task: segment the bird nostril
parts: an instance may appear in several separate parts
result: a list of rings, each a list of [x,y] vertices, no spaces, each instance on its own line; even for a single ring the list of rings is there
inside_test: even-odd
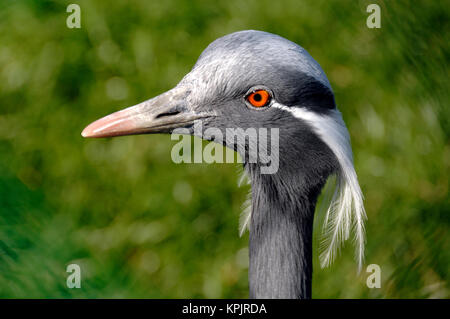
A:
[[[172,112],[167,112],[159,114],[154,118],[156,119],[161,118],[163,117],[172,116],[176,115],[180,113],[180,111],[170,111]]]

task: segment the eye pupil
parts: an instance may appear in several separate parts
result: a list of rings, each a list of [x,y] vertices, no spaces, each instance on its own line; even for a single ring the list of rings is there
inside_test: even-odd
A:
[[[254,95],[253,99],[258,102],[262,100],[262,96],[258,93]]]

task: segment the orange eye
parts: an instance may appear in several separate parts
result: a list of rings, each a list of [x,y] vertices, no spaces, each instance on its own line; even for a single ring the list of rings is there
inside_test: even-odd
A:
[[[258,90],[251,93],[251,94],[247,96],[247,100],[252,106],[257,107],[262,107],[267,105],[270,101],[270,93],[265,90]]]

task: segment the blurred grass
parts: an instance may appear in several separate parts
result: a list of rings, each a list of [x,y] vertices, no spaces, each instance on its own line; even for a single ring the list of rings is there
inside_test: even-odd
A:
[[[248,189],[237,187],[238,164],[173,164],[170,158],[171,142],[168,136],[141,136],[102,140],[83,140],[79,135],[85,125],[103,115],[149,98],[174,86],[191,67],[207,44],[218,37],[237,30],[256,29],[277,33],[305,47],[322,66],[334,88],[337,102],[351,132],[357,171],[365,195],[368,218],[366,264],[378,263],[382,270],[382,288],[369,290],[365,284],[367,274],[363,271],[357,279],[351,244],[347,246],[331,268],[319,269],[316,249],[313,294],[314,298],[449,298],[449,264],[450,260],[449,219],[450,116],[448,83],[449,41],[449,8],[444,1],[423,1],[411,3],[405,1],[213,1],[77,1],[82,11],[82,29],[69,29],[65,26],[67,1],[21,1],[1,0],[0,5],[0,297],[62,298],[143,297],[158,298],[247,297],[247,236],[238,238],[238,217]],[[372,2],[379,3],[382,9],[382,29],[375,30],[366,28],[366,5]],[[77,262],[82,268],[82,289],[66,289],[66,265]],[[321,229],[316,222],[315,247]]]

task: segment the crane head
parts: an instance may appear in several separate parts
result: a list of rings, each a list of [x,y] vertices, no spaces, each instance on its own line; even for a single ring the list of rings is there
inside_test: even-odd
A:
[[[357,248],[360,264],[362,260],[364,239],[363,220],[365,216],[361,193],[354,168],[349,135],[340,113],[337,109],[331,86],[323,70],[305,49],[287,39],[266,32],[249,30],[233,33],[215,40],[203,51],[191,71],[172,89],[158,96],[95,121],[83,130],[82,136],[92,138],[138,134],[171,133],[178,129],[185,129],[190,134],[221,143],[239,152],[255,146],[248,143],[247,138],[218,140],[213,136],[205,136],[204,132],[209,128],[216,128],[226,136],[226,129],[240,129],[238,133],[243,134],[249,129],[279,129],[278,147],[281,171],[287,176],[294,176],[293,171],[301,171],[305,180],[311,183],[317,182],[320,189],[329,175],[335,173],[338,178],[337,186],[326,217],[330,240],[322,255],[322,265],[326,266],[337,252],[340,241],[347,239],[352,225],[356,230]],[[193,128],[196,121],[202,121],[202,131],[198,132]],[[240,155],[246,159],[246,154]]]

